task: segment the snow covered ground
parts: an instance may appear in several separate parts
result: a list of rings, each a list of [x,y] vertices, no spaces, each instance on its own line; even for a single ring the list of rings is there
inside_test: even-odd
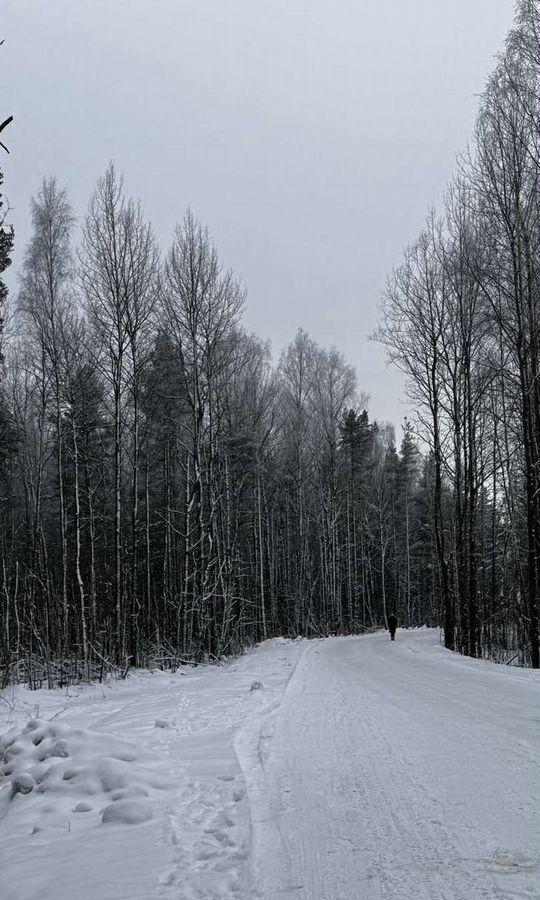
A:
[[[126,681],[59,691],[7,691],[0,705],[0,900],[248,900],[376,900],[468,900],[540,897],[540,774],[538,768],[540,685],[537,673],[463,659],[440,648],[435,631],[399,632],[394,644],[384,635],[314,641],[270,641],[225,666],[182,669],[175,673],[135,673]]]

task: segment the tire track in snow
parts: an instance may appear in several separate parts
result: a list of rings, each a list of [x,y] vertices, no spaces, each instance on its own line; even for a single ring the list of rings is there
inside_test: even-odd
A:
[[[280,826],[280,806],[276,806],[266,775],[266,764],[271,748],[278,716],[294,679],[315,644],[307,644],[290,672],[280,697],[270,706],[264,709],[258,719],[251,720],[236,733],[233,745],[243,776],[249,800],[250,855],[249,879],[250,883],[249,898],[262,897],[261,885],[263,881],[276,899],[283,871],[288,866],[288,854]],[[270,867],[266,866],[268,859],[272,863]]]

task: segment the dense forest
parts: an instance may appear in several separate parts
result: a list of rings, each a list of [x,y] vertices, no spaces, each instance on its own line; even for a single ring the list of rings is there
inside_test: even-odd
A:
[[[538,595],[540,579],[540,8],[537,0],[520,0],[513,29],[481,99],[474,140],[451,185],[442,215],[433,214],[387,285],[377,339],[387,346],[391,361],[405,371],[416,415],[399,433],[369,416],[353,370],[338,350],[320,347],[301,329],[275,363],[267,343],[242,328],[245,288],[222,264],[209,232],[189,210],[174,232],[170,248],[162,252],[137,201],[127,196],[122,179],[112,164],[98,182],[79,231],[66,191],[55,178],[45,179],[31,203],[32,234],[3,326],[0,398],[0,684],[20,679],[53,683],[114,666],[175,664],[233,653],[252,642],[279,634],[315,636],[359,632],[379,626],[395,611],[402,626],[442,625],[447,648],[538,667]],[[8,265],[13,236],[6,223],[0,229],[0,273]]]
[[[513,28],[481,99],[473,143],[448,190],[443,214],[431,214],[420,237],[407,251],[402,265],[389,281],[379,338],[388,346],[391,359],[408,375],[410,394],[417,403],[422,432],[429,446],[433,470],[433,529],[438,567],[438,585],[446,646],[473,655],[507,642],[510,631],[529,664],[539,667],[538,624],[538,596],[540,581],[540,6],[537,0],[520,0]]]

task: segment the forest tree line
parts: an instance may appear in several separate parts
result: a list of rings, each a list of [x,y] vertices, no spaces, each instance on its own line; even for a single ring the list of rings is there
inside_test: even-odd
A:
[[[111,165],[98,183],[83,224],[80,245],[72,249],[74,220],[66,192],[52,179],[45,180],[32,203],[32,236],[27,247],[6,350],[2,395],[4,417],[1,527],[3,666],[16,668],[29,656],[147,662],[153,658],[200,659],[237,651],[249,642],[282,633],[312,635],[355,632],[383,624],[388,610],[399,609],[403,624],[437,621],[433,574],[430,570],[428,480],[410,425],[406,426],[398,453],[391,426],[378,427],[359,406],[354,372],[337,350],[321,348],[301,329],[274,367],[268,345],[241,328],[245,291],[233,274],[222,267],[209,234],[189,211],[176,229],[170,250],[162,256],[138,204],[124,195],[122,180]]]
[[[97,185],[78,232],[67,193],[54,178],[45,179],[31,203],[32,236],[25,250],[19,287],[13,291],[1,349],[5,358],[0,383],[0,682],[25,678],[35,683],[37,668],[49,679],[73,677],[73,666],[174,664],[237,652],[246,644],[279,634],[321,636],[331,633],[358,633],[384,624],[390,611],[403,626],[442,624],[447,648],[538,667],[538,586],[540,581],[539,195],[539,34],[538,0],[519,2],[515,27],[483,95],[471,154],[462,160],[442,217],[434,214],[389,281],[378,338],[388,347],[391,360],[406,372],[417,413],[414,423],[405,422],[397,443],[392,427],[369,419],[353,370],[337,350],[320,347],[301,329],[274,365],[267,343],[241,326],[246,292],[234,273],[224,268],[209,233],[189,210],[175,230],[169,250],[161,251],[139,204],[126,195],[121,177],[111,164]],[[8,264],[10,229],[1,229],[0,271]],[[53,674],[62,659],[71,674]]]
[[[387,345],[391,360],[406,373],[433,464],[433,521],[445,644],[474,656],[505,639],[509,629],[516,631],[517,645],[524,648],[526,661],[539,668],[538,601],[540,578],[540,5],[538,0],[519,0],[513,28],[482,96],[472,146],[460,162],[441,215],[431,214],[418,240],[408,249],[385,294],[379,339]]]

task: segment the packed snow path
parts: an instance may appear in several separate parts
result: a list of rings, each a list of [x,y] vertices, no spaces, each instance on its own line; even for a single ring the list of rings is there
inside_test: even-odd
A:
[[[320,642],[309,646],[288,685],[271,735],[263,730],[259,745],[261,768],[249,777],[254,831],[253,890],[266,900],[376,900],[474,900],[482,898],[540,897],[540,780],[538,770],[539,685],[533,674],[460,658],[434,645],[433,633],[401,633],[393,643],[384,635]]]
[[[2,693],[0,707],[0,900],[307,900],[499,900],[540,897],[540,776],[537,756],[540,716],[539,674],[467,659],[441,649],[436,631],[399,632],[394,644],[384,635],[311,641],[271,640],[223,666],[183,667],[175,673],[134,672],[127,680],[64,690],[31,692],[22,687]]]

